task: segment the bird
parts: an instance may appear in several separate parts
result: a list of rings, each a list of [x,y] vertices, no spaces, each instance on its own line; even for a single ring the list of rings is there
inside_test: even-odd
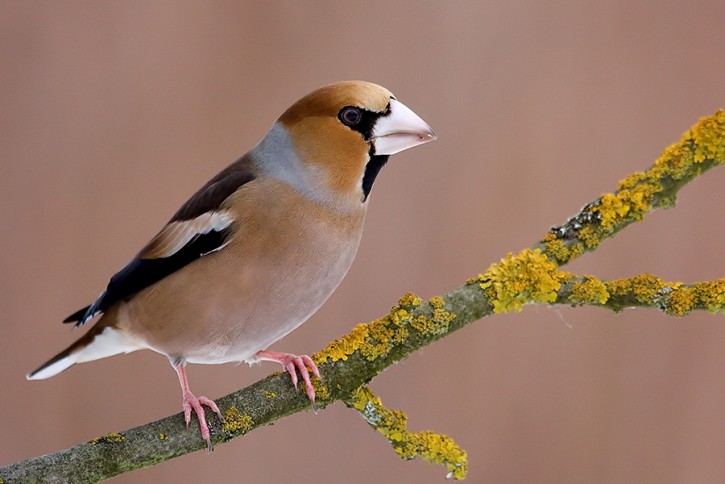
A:
[[[48,379],[73,365],[146,348],[166,356],[177,374],[182,392],[182,407],[187,428],[194,411],[209,452],[213,449],[204,405],[224,420],[214,400],[191,393],[185,365],[271,361],[280,363],[297,389],[299,373],[312,406],[316,410],[311,374],[320,377],[320,371],[309,356],[273,351],[268,348],[305,322],[322,306],[347,274],[359,246],[371,189],[378,175],[391,155],[436,139],[436,131],[384,87],[367,81],[343,81],[324,86],[299,99],[274,122],[269,130],[251,150],[219,172],[190,197],[153,238],[112,277],[98,299],[64,319],[78,328],[96,318],[95,324],[83,336],[27,376],[29,380]]]

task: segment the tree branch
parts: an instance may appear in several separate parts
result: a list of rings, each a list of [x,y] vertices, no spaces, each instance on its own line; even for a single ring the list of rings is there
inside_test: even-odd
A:
[[[386,408],[379,397],[375,396],[370,388],[365,385],[356,390],[351,399],[345,401],[345,405],[358,411],[371,427],[386,437],[393,447],[395,452],[403,459],[411,460],[418,456],[432,463],[447,466],[447,478],[464,479],[467,472],[467,454],[449,437],[429,431],[421,432],[412,432],[407,429],[407,416],[403,412]]]
[[[689,285],[678,282],[665,282],[651,274],[644,274],[625,279],[607,281],[599,280],[592,276],[577,277],[563,272],[565,280],[557,294],[556,304],[565,304],[573,306],[589,305],[607,308],[617,312],[630,307],[644,307],[657,309],[666,315],[684,317],[694,310],[706,310],[713,313],[725,312],[725,278],[708,282],[701,282]]]
[[[619,182],[617,191],[602,196],[582,208],[579,213],[560,226],[551,228],[549,232],[535,247],[562,265],[587,252],[595,250],[604,239],[611,237],[633,222],[639,222],[653,209],[674,207],[677,193],[686,184],[715,166],[724,164],[725,154],[725,111],[720,110],[713,115],[702,119],[683,135],[680,141],[668,147],[646,172],[636,172]]]
[[[629,306],[655,307],[668,314],[682,316],[697,308],[719,313],[725,311],[725,280],[696,284],[666,283],[647,275],[616,281],[602,282],[591,276],[576,277],[557,268],[587,251],[595,250],[603,240],[613,236],[633,222],[641,221],[651,210],[673,206],[677,191],[696,177],[717,165],[725,164],[725,112],[721,111],[701,120],[683,136],[682,140],[668,148],[649,170],[632,175],[619,183],[618,190],[588,204],[561,226],[552,228],[533,248],[508,256],[459,288],[425,302],[411,294],[404,295],[388,315],[369,323],[356,326],[350,334],[334,342],[314,356],[324,379],[314,381],[321,409],[339,399],[362,412],[367,421],[394,443],[401,443],[406,451],[395,450],[406,459],[417,455],[445,465],[454,478],[465,478],[465,453],[446,440],[429,440],[418,446],[391,434],[406,426],[381,427],[378,423],[387,420],[371,418],[370,408],[378,415],[391,415],[364,385],[390,365],[472,322],[494,313],[518,310],[530,303],[596,304],[616,310]],[[181,413],[122,432],[110,434],[56,453],[33,458],[0,468],[0,482],[92,482],[165,461],[206,447],[195,428],[186,431]],[[224,424],[215,419],[211,420],[212,442],[221,444],[292,414],[309,409],[307,397],[296,393],[288,376],[278,373],[216,401],[226,414]],[[396,419],[404,423],[404,414],[398,413]]]

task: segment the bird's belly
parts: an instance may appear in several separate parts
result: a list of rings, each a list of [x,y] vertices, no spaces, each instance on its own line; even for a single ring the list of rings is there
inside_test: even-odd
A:
[[[339,267],[331,266],[327,272],[324,264],[302,270],[295,274],[280,275],[271,285],[261,284],[254,293],[254,299],[239,296],[236,303],[218,307],[208,320],[209,328],[216,328],[207,343],[195,348],[187,348],[185,359],[191,363],[210,364],[245,361],[250,362],[256,361],[254,355],[279,340],[302,324],[320,308],[339,284],[350,265],[341,263]]]
[[[129,330],[142,338],[149,348],[173,358],[180,358],[190,363],[212,364],[230,362],[255,361],[254,355],[280,339],[306,321],[329,297],[347,273],[358,247],[359,233],[352,237],[343,238],[315,237],[316,230],[304,244],[299,244],[299,239],[290,241],[276,252],[262,253],[254,246],[243,247],[240,253],[222,252],[211,254],[194,262],[199,264],[194,280],[190,281],[180,273],[174,273],[129,302],[124,320]],[[206,284],[212,278],[223,278],[224,284]],[[295,242],[307,250],[295,250]],[[213,256],[227,259],[214,261]],[[176,324],[163,324],[172,319]],[[176,301],[175,306],[165,301]]]

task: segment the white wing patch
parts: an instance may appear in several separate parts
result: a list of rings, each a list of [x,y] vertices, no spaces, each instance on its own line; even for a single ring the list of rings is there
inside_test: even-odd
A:
[[[152,259],[168,257],[174,254],[193,240],[200,235],[207,234],[212,231],[221,231],[225,229],[233,222],[233,218],[230,212],[226,211],[216,211],[205,213],[193,219],[189,220],[172,222],[165,226],[159,234],[151,240],[138,257],[145,259]]]

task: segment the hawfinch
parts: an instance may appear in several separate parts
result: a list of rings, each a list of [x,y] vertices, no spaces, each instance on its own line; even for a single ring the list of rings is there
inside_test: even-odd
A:
[[[222,417],[216,403],[205,397],[196,397],[189,388],[185,371],[186,363],[211,364],[268,361],[280,362],[297,387],[298,370],[314,408],[315,395],[309,374],[320,375],[311,358],[266,349],[302,324],[327,300],[346,274],[358,249],[371,187],[390,155],[435,139],[437,134],[418,116],[383,87],[368,82],[354,81],[331,84],[312,92],[287,109],[256,146],[201,187],[131,261],[111,278],[105,290],[92,304],[70,315],[64,322],[81,326],[100,315],[94,326],[77,341],[27,376],[31,380],[46,379],[76,364],[147,348],[166,356],[177,373],[182,389],[184,415],[188,426],[193,408],[199,422],[202,436],[212,450],[203,404]]]

